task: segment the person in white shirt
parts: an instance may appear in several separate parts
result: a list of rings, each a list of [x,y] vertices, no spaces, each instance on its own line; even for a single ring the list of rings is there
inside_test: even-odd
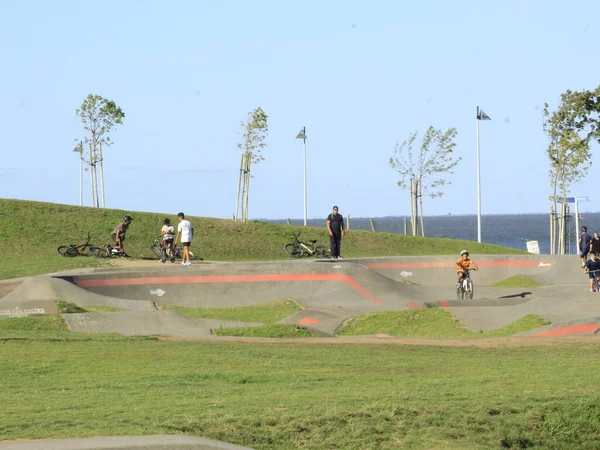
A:
[[[175,230],[173,224],[172,226],[169,218],[165,218],[163,222],[163,226],[161,230],[161,234],[163,238],[163,245],[168,246],[171,255],[170,260],[173,264],[175,260],[175,253],[173,244],[174,242],[174,238]],[[161,259],[161,262],[165,263],[165,260]]]
[[[181,241],[183,248],[183,258],[182,265],[191,265],[189,254],[190,245],[193,238],[193,226],[191,222],[185,219],[185,216],[183,212],[179,212],[178,215],[178,219],[179,221],[177,234],[175,242],[178,242],[181,235]]]

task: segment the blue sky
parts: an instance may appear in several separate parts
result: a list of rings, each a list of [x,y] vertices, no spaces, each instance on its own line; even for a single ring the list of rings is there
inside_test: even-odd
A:
[[[124,125],[112,133],[114,144],[105,154],[107,206],[134,211],[186,212],[195,215],[230,218],[234,210],[239,166],[239,123],[258,105],[269,115],[270,129],[265,160],[254,168],[250,197],[251,218],[301,218],[303,214],[302,144],[293,138],[304,125],[308,132],[308,218],[325,217],[335,203],[343,214],[358,216],[406,215],[409,210],[408,194],[395,185],[399,177],[387,163],[396,142],[430,126],[458,129],[456,154],[463,158],[442,199],[425,200],[424,214],[476,214],[475,111],[478,104],[493,120],[481,123],[482,213],[547,212],[550,190],[541,111],[545,102],[555,105],[562,91],[596,88],[600,71],[598,48],[600,3],[596,1],[433,1],[411,2],[375,1],[308,1],[300,2],[223,0],[219,1],[106,1],[100,2],[3,0],[0,4],[0,152],[0,197],[79,204],[79,162],[73,150],[74,139],[83,137],[83,128],[74,112],[90,92],[114,100],[127,114]],[[572,194],[596,197],[581,210],[599,211],[600,193],[596,195],[600,167],[592,166],[588,177],[573,187]],[[90,205],[89,183],[85,182],[84,202]]]

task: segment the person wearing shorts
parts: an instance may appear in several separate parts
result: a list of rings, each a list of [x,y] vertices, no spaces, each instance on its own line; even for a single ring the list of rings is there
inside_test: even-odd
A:
[[[590,252],[592,240],[587,231],[587,227],[583,226],[581,229],[581,234],[579,240],[579,246],[581,259],[582,263],[582,267],[585,267],[588,255],[589,251]]]
[[[112,251],[114,253],[124,253],[124,242],[128,228],[131,223],[132,219],[129,215],[126,215],[121,223],[115,228],[111,234],[111,236],[114,236],[115,246]]]
[[[174,226],[172,226],[169,218],[165,218],[163,222],[163,226],[161,232],[163,239],[163,246],[168,246],[171,256],[170,260],[173,264],[175,260],[175,253],[173,243],[174,245],[174,235],[175,231]],[[160,261],[164,263],[166,261],[162,260]]]
[[[597,258],[597,253],[593,250],[589,252],[590,259],[586,261],[584,265],[585,267],[585,272],[588,273],[590,282],[590,292],[594,292],[594,278],[600,279],[600,259]]]
[[[185,216],[183,212],[179,212],[178,215],[178,219],[179,221],[177,234],[175,242],[178,242],[180,237],[183,248],[183,258],[182,265],[186,266],[191,264],[190,260],[189,253],[190,248],[193,237],[193,226],[191,222],[185,219]]]

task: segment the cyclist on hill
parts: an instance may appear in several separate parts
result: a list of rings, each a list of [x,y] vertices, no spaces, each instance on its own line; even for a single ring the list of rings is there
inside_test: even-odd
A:
[[[460,255],[460,259],[457,260],[456,265],[456,269],[458,278],[456,287],[460,289],[461,280],[468,275],[468,271],[473,265],[474,270],[478,270],[478,267],[475,262],[469,259],[469,253],[466,249],[461,251]]]
[[[115,228],[111,234],[113,236],[116,243],[115,247],[112,249],[112,253],[124,253],[124,242],[127,231],[132,220],[131,216],[125,214],[123,221]]]
[[[585,262],[584,267],[585,273],[588,273],[590,282],[590,292],[594,292],[594,278],[600,280],[600,259],[597,259],[597,253],[593,250],[589,252],[590,259]]]
[[[163,226],[161,230],[161,234],[163,238],[163,246],[168,246],[171,256],[170,260],[173,264],[175,260],[174,242],[175,227],[171,225],[170,219],[165,218],[163,222]],[[160,260],[164,263],[166,261]]]

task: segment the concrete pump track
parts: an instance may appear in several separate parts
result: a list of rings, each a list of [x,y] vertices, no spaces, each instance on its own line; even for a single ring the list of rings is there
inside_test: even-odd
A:
[[[71,331],[86,333],[119,333],[125,335],[153,335],[164,339],[279,342],[299,341],[292,339],[260,339],[216,337],[211,330],[220,327],[253,326],[262,324],[189,318],[174,311],[157,309],[157,302],[188,307],[204,307],[219,308],[254,305],[284,298],[293,298],[303,309],[280,323],[303,325],[323,337],[301,341],[310,344],[379,343],[498,346],[513,345],[547,345],[591,339],[600,329],[600,295],[589,292],[587,276],[582,273],[579,258],[572,256],[504,255],[475,257],[481,270],[474,273],[475,295],[474,300],[456,300],[454,257],[404,257],[245,263],[203,263],[185,267],[179,265],[86,269],[0,282],[0,319],[18,316],[57,314],[57,299],[81,306],[114,306],[119,312],[62,314]],[[347,338],[335,336],[335,330],[350,318],[376,312],[420,308],[446,308],[468,329],[486,331],[502,327],[532,313],[551,321],[551,325],[512,337],[481,339],[402,339],[381,335]],[[0,450],[65,449],[192,449],[242,449],[234,445],[192,437],[167,435],[8,442],[0,442]],[[486,286],[514,275],[525,275],[542,286],[533,288],[499,288]]]

